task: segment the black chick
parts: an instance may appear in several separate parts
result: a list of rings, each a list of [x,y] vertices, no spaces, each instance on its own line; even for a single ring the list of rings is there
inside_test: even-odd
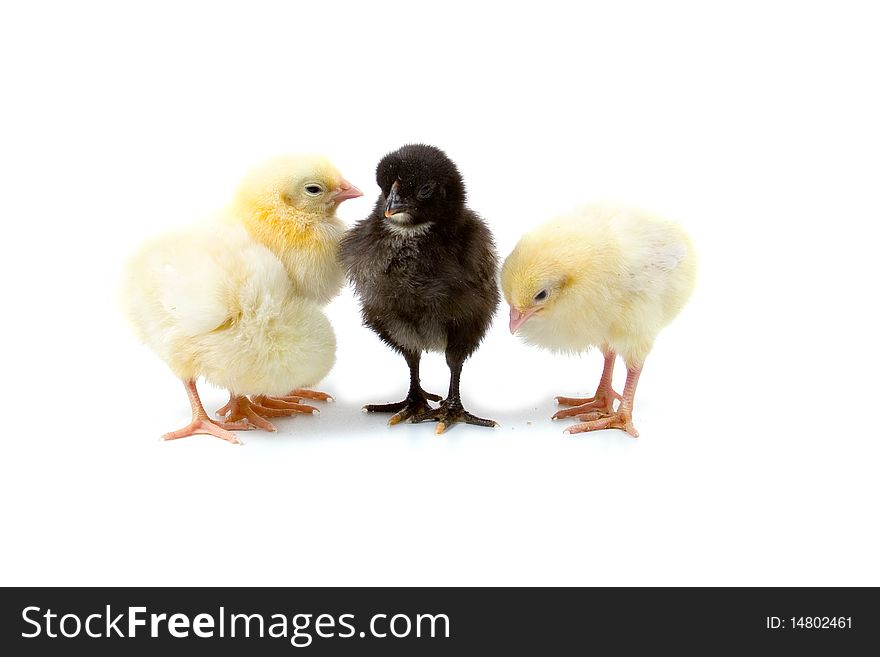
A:
[[[356,224],[342,240],[340,251],[343,264],[360,298],[363,320],[386,343],[404,356],[411,372],[408,398],[399,403],[365,406],[367,412],[394,412],[389,425],[408,419],[413,423],[436,419],[438,435],[455,422],[494,427],[496,422],[477,417],[463,409],[459,389],[462,364],[478,347],[489,326],[499,299],[496,278],[498,264],[492,234],[478,215],[466,207],[465,185],[457,167],[440,148],[412,143],[384,157],[377,166],[376,177],[382,192],[370,216]],[[447,398],[434,410],[427,400],[439,401],[441,397],[424,392],[419,381],[419,364],[422,351],[444,351],[451,376]]]

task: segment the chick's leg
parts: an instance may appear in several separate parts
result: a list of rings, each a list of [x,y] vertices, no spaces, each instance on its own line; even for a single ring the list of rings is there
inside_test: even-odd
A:
[[[590,398],[579,398],[559,397],[555,398],[558,404],[573,407],[556,412],[551,418],[555,420],[579,415],[589,412],[596,412],[601,415],[609,415],[613,413],[613,405],[615,400],[620,400],[621,396],[612,389],[612,382],[613,372],[616,355],[615,351],[610,349],[603,350],[604,358],[604,365],[602,375],[595,395]]]
[[[394,414],[389,420],[388,425],[393,425],[429,410],[430,406],[427,401],[439,401],[442,397],[424,391],[421,387],[419,375],[420,354],[404,351],[403,354],[410,369],[410,385],[408,394],[406,399],[400,402],[385,404],[371,404],[363,407],[364,412],[389,412]]]
[[[209,434],[235,444],[240,444],[239,439],[230,430],[246,430],[250,427],[247,422],[216,422],[209,418],[200,400],[194,380],[188,380],[183,382],[191,405],[192,413],[192,422],[187,426],[176,431],[167,433],[162,436],[162,440],[171,440],[191,436],[197,434]]]
[[[230,393],[230,399],[225,406],[216,411],[217,415],[231,421],[243,420],[256,427],[273,432],[278,429],[266,418],[273,417],[285,417],[300,413],[310,414],[320,412],[315,407],[283,400],[287,398],[279,398],[264,396],[254,396],[251,400],[247,397]]]
[[[498,426],[495,421],[478,417],[473,415],[464,409],[460,397],[460,382],[461,372],[465,358],[463,355],[450,354],[447,350],[447,362],[449,366],[451,375],[449,392],[446,398],[437,409],[429,410],[411,418],[411,423],[417,423],[434,420],[438,422],[435,433],[440,436],[447,428],[456,423],[462,422],[478,426],[491,427]]]
[[[605,417],[599,417],[599,413],[594,411],[579,415],[578,419],[586,421],[568,427],[565,432],[572,434],[610,428],[621,429],[633,437],[638,437],[638,432],[635,428],[632,421],[632,412],[635,392],[643,365],[627,365],[627,377],[620,405],[616,411]]]

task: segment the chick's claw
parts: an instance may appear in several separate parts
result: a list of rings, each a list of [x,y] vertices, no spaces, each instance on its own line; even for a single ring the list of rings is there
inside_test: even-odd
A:
[[[493,427],[497,426],[497,422],[475,416],[464,409],[460,404],[450,405],[445,401],[436,409],[432,409],[415,416],[410,419],[410,423],[419,423],[427,421],[438,421],[435,434],[439,435],[443,433],[454,424],[459,423],[464,423],[478,426],[489,427]]]

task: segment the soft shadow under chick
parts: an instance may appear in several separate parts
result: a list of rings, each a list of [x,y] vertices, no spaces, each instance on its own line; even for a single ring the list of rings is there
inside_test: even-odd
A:
[[[398,403],[366,406],[367,412],[394,412],[389,425],[409,419],[413,422],[436,420],[438,435],[455,422],[494,427],[496,422],[471,415],[461,404],[459,386],[463,362],[477,349],[490,324],[499,299],[496,281],[497,257],[491,232],[478,215],[466,207],[465,184],[455,164],[438,148],[420,144],[407,145],[383,158],[377,166],[377,182],[382,192],[371,215],[354,226],[341,241],[341,259],[360,299],[364,323],[378,334],[382,340],[405,357],[410,370],[410,388],[406,399]],[[419,383],[419,364],[422,351],[444,351],[451,376],[447,398],[434,410],[427,401],[439,401],[441,397],[424,392]]]

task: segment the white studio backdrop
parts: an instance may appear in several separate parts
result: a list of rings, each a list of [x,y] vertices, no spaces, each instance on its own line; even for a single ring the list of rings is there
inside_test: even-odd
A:
[[[27,3],[0,9],[3,80],[0,218],[4,227],[2,392],[6,405],[0,475],[0,585],[130,585],[878,585],[876,368],[878,220],[878,44],[872,3],[478,3],[344,2],[329,3]],[[385,426],[386,417],[363,415],[361,404],[401,399],[407,384],[406,365],[363,326],[348,288],[327,309],[339,341],[337,366],[319,387],[338,398],[318,416],[280,420],[278,434],[243,432],[243,448],[204,436],[162,444],[157,436],[184,424],[190,415],[183,389],[160,360],[133,340],[117,309],[115,296],[122,262],[143,238],[221,208],[246,169],[266,156],[293,151],[323,151],[366,196],[343,204],[339,214],[348,224],[368,214],[378,192],[373,171],[380,156],[411,140],[439,145],[457,162],[469,185],[471,206],[488,220],[504,257],[527,228],[582,201],[609,198],[632,202],[682,221],[701,252],[701,280],[687,309],[660,337],[646,364],[636,400],[637,441],[616,430],[570,437],[551,419],[556,394],[592,394],[602,366],[598,354],[563,359],[522,345],[507,333],[505,305],[480,351],[464,366],[463,399],[473,413],[500,421],[496,430],[459,426],[437,438],[432,425]],[[441,355],[423,360],[423,387],[445,394],[449,374]],[[202,386],[207,409],[222,406],[224,393]]]

